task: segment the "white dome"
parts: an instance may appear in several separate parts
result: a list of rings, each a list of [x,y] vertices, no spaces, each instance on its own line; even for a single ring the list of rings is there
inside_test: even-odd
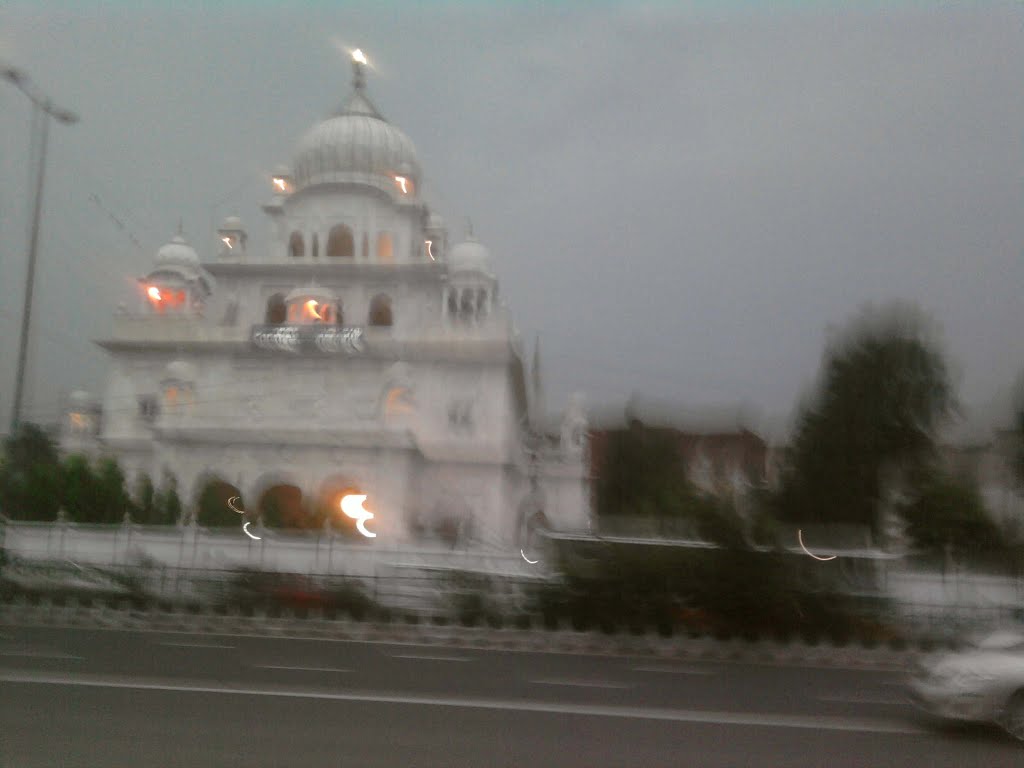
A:
[[[94,399],[88,392],[81,390],[76,390],[71,392],[69,399],[69,404],[74,408],[83,408],[92,406],[96,403]]]
[[[171,242],[161,247],[157,252],[156,263],[159,266],[174,265],[186,267],[199,267],[201,261],[196,251],[179,235],[174,237]]]
[[[299,189],[315,184],[351,181],[354,175],[373,175],[391,180],[396,175],[410,177],[415,185],[419,178],[419,165],[413,143],[403,132],[374,113],[351,111],[351,104],[350,109],[317,125],[305,135],[298,145],[293,162],[295,188]],[[357,94],[353,102],[368,103]]]
[[[493,278],[493,270],[489,251],[481,244],[475,240],[469,239],[452,248],[447,258],[450,273],[471,272],[477,272]]]
[[[165,379],[191,383],[195,383],[197,376],[197,371],[194,365],[183,360],[178,359],[168,364],[165,369]]]

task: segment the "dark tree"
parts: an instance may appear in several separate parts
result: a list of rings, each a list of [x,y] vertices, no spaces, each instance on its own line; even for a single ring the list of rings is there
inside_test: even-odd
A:
[[[21,424],[16,434],[5,441],[5,458],[0,467],[0,511],[12,519],[23,520],[51,521],[55,519],[61,502],[61,468],[55,444],[37,424]]]
[[[783,474],[782,491],[771,499],[776,516],[788,521],[829,522],[866,525],[877,533],[880,507],[888,490],[902,486],[933,458],[936,429],[956,408],[945,360],[930,335],[927,316],[911,306],[896,303],[878,311],[869,307],[829,344],[825,352],[820,383],[813,399],[802,409],[792,446],[791,464]]]

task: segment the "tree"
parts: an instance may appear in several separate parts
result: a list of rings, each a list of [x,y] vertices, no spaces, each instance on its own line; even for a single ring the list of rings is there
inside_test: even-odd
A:
[[[141,473],[137,479],[133,507],[133,517],[136,522],[143,524],[154,524],[158,522],[157,498],[156,490],[150,477],[147,473]]]
[[[81,523],[98,522],[98,512],[100,505],[98,480],[87,458],[81,455],[71,455],[62,465],[63,484],[62,505],[71,521]]]
[[[776,516],[784,520],[861,524],[878,533],[879,512],[888,492],[904,483],[933,457],[936,428],[957,408],[944,358],[932,336],[930,321],[918,308],[897,302],[879,310],[869,306],[844,330],[836,335],[826,349],[817,393],[802,409],[792,446],[792,462],[783,475],[781,491],[770,500]]]
[[[973,555],[1004,550],[1005,543],[997,525],[988,517],[977,486],[973,481],[937,471],[923,481],[916,490],[914,500],[901,511],[908,524],[907,532],[919,548],[937,553],[943,553],[948,545],[953,552],[963,555]]]
[[[0,467],[0,507],[5,515],[13,519],[46,521],[55,520],[61,501],[61,470],[58,453],[54,443],[41,428],[34,424],[27,423],[20,425],[16,434],[5,440],[5,460]]]
[[[100,461],[96,475],[96,482],[98,505],[94,522],[115,524],[122,521],[131,508],[131,502],[125,486],[125,480],[123,472],[115,460],[108,458]]]
[[[212,479],[204,485],[199,494],[197,506],[200,523],[205,526],[218,527],[231,527],[240,525],[243,521],[240,515],[229,507],[228,500],[237,495],[234,487],[220,480]],[[239,498],[238,509],[245,509],[244,505]]]
[[[162,489],[156,496],[155,506],[156,516],[154,523],[164,525],[174,525],[178,523],[182,514],[182,504],[177,489],[177,479],[173,473],[165,472]]]

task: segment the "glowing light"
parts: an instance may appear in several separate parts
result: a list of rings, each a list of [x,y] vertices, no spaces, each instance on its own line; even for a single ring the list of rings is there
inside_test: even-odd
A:
[[[317,312],[318,301],[311,299],[305,303],[305,307],[308,314],[309,314],[316,319],[323,320],[322,316]]]
[[[231,237],[227,236],[221,238],[222,242],[230,249],[233,249],[233,242]]]
[[[150,299],[154,301],[161,301],[162,297],[159,288],[155,286],[151,286],[147,289],[147,293]]]
[[[436,260],[432,253],[432,240],[426,240],[425,242],[427,246],[428,255],[432,261]]]
[[[407,183],[408,179],[403,176],[394,176],[395,180],[399,185],[401,189],[403,194],[408,194]]]
[[[240,498],[239,496],[231,496],[227,501],[228,506],[235,512],[239,514],[245,514],[245,510],[241,510],[234,506],[233,501]]]
[[[357,521],[356,524],[357,528],[362,535],[373,538],[377,535],[369,531],[365,528],[365,521],[374,517],[374,514],[369,512],[362,506],[367,497],[366,495],[358,494],[348,494],[343,497],[340,502],[340,506],[343,513]]]
[[[524,560],[529,563],[531,564],[535,564],[540,561],[538,560],[532,560],[532,561],[527,558],[523,550],[521,548],[521,554]]]
[[[245,522],[243,526],[243,530],[246,534],[248,536],[252,539],[257,540],[261,540],[261,537],[258,537],[252,534],[248,531],[249,522]]]
[[[273,185],[282,191],[286,191],[287,187],[287,183],[284,179],[276,176],[273,180]]]
[[[354,61],[360,64],[365,65],[368,63],[366,57],[360,49],[355,49],[352,53],[352,57]]]
[[[813,558],[820,561],[828,561],[836,558],[838,556],[834,555],[825,557],[815,555],[808,550],[805,546],[802,540],[802,533],[800,529],[798,529],[798,540],[802,549],[803,549],[805,553],[809,555]]]

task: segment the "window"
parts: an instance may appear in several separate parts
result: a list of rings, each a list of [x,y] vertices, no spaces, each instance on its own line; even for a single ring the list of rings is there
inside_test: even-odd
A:
[[[265,324],[283,324],[286,320],[286,307],[283,295],[277,292],[268,298],[265,319]]]
[[[138,398],[140,417],[145,421],[150,423],[154,421],[158,414],[158,402],[156,397],[152,395],[146,395]]]
[[[353,258],[354,254],[354,244],[352,232],[346,225],[337,225],[330,230],[327,248],[327,256],[334,258]]]
[[[289,255],[294,258],[302,258],[304,255],[304,242],[301,234],[296,231],[291,234],[289,241]]]
[[[393,263],[393,242],[390,233],[383,232],[378,235],[377,244],[377,261],[384,263]]]
[[[381,294],[374,297],[371,302],[369,316],[369,326],[387,327],[391,326],[393,322],[390,297]]]

